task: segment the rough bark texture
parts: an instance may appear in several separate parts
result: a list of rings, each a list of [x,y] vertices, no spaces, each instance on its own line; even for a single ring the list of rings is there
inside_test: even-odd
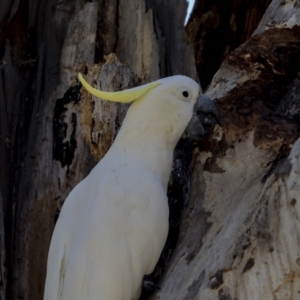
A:
[[[222,63],[228,54],[244,42],[250,37],[256,28],[271,0],[218,0],[197,0],[194,9],[187,26],[187,30],[189,42],[193,44],[195,51],[195,55],[196,65],[201,84],[204,90],[208,86],[213,76],[220,67]]]
[[[201,142],[194,154],[194,169],[192,175],[192,197],[183,219],[179,243],[164,279],[161,292],[155,295],[152,299],[246,299],[298,299],[300,289],[299,244],[300,228],[298,220],[299,216],[299,164],[300,146],[299,100],[298,89],[300,64],[299,5],[297,1],[274,1],[270,6],[254,35],[243,45],[231,53],[215,76],[206,94],[217,102],[221,112],[223,128],[216,129],[214,140]]]

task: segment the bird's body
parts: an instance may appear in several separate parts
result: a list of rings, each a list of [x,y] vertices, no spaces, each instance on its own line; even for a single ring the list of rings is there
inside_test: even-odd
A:
[[[107,166],[105,158],[72,192],[66,201],[54,233],[58,237],[57,242],[53,241],[51,251],[63,246],[61,259],[64,263],[65,274],[53,274],[53,276],[60,276],[64,278],[60,283],[61,296],[53,299],[138,299],[141,285],[141,280],[145,274],[151,273],[158,259],[166,238],[168,230],[168,207],[165,192],[154,173],[144,172],[143,166],[131,165],[126,163]],[[66,245],[57,245],[63,240]],[[140,172],[144,173],[143,178],[139,177]],[[139,185],[140,189],[136,189],[135,183]],[[98,298],[90,296],[96,294]],[[82,193],[83,189],[87,193]]]
[[[133,103],[113,144],[105,156],[84,180],[78,184],[66,199],[54,231],[49,252],[44,300],[135,300],[139,298],[143,276],[152,272],[159,258],[167,237],[169,212],[166,192],[172,164],[173,153],[175,146],[193,115],[193,107],[200,91],[198,84],[185,76],[176,76],[161,80],[161,84],[152,89]],[[190,94],[188,102],[178,98],[183,86]]]

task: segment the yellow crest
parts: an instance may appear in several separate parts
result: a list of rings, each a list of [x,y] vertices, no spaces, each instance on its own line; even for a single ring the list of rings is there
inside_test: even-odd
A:
[[[79,72],[78,77],[79,80],[88,92],[97,97],[103,99],[115,102],[126,103],[132,102],[133,101],[141,97],[147,93],[150,90],[162,84],[156,81],[145,85],[144,85],[130,89],[116,92],[106,92],[99,90],[96,89],[89,85],[83,77],[81,73],[80,74]]]

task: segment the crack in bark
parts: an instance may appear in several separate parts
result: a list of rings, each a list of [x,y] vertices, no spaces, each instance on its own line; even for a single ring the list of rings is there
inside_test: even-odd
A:
[[[76,113],[72,113],[70,125],[65,120],[65,114],[67,111],[66,105],[72,102],[76,105],[80,100],[81,95],[80,90],[81,88],[79,84],[77,86],[69,88],[64,95],[64,97],[57,100],[55,106],[53,118],[53,147],[52,151],[54,160],[60,161],[62,167],[66,166],[69,167],[72,162],[74,157],[74,153],[77,147],[76,137],[75,139],[77,120]],[[68,126],[73,126],[70,136],[69,140],[65,138],[67,138],[67,134]]]

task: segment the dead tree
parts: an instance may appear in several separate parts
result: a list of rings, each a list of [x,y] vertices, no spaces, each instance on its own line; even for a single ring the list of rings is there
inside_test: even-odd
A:
[[[192,176],[192,197],[184,214],[180,239],[165,276],[161,292],[152,299],[250,299],[295,299],[299,298],[300,278],[300,255],[298,243],[300,234],[299,217],[300,184],[299,95],[299,66],[300,36],[299,25],[300,5],[299,1],[287,1],[273,0],[258,27],[251,38],[228,56],[220,69],[215,75],[206,93],[218,103],[223,119],[223,128],[216,130],[214,140],[199,144],[199,148],[195,151]]]

